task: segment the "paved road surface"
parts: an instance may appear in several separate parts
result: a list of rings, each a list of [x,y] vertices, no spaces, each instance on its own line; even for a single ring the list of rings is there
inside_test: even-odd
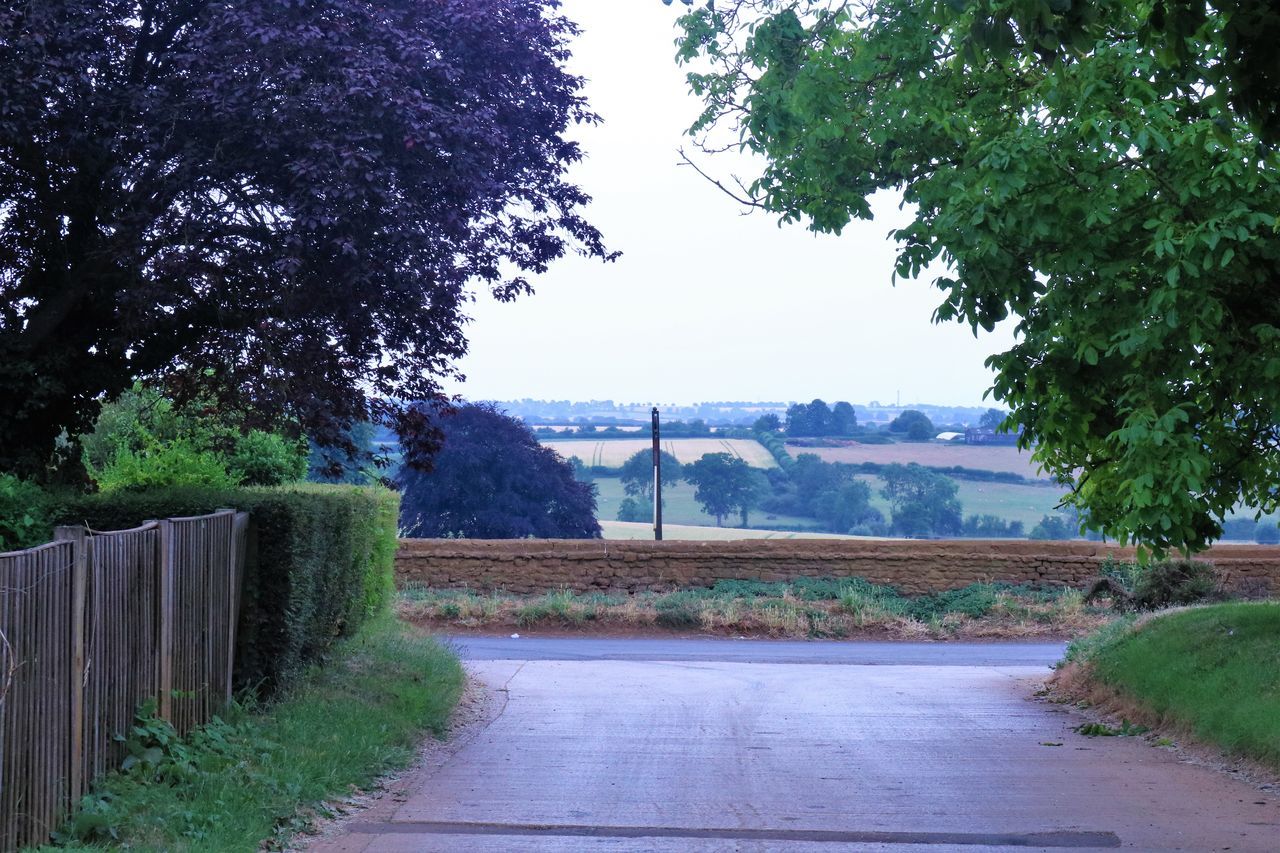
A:
[[[473,675],[499,694],[493,717],[441,766],[421,775],[405,800],[347,825],[345,834],[318,849],[332,853],[420,851],[777,851],[787,853],[1013,850],[1280,851],[1280,805],[1276,798],[1214,771],[1180,762],[1172,754],[1135,738],[1085,738],[1071,730],[1082,720],[1063,708],[1030,697],[1045,674],[1045,648],[998,645],[858,644],[600,640],[482,642],[470,637],[459,643]],[[586,643],[600,659],[578,659]],[[527,659],[510,659],[517,642]]]
[[[1063,657],[1065,643],[990,642],[986,643],[789,641],[777,640],[701,638],[671,638],[511,637],[455,636],[447,640],[465,660],[631,660],[654,661],[714,661],[752,663],[778,663],[894,665],[1034,666],[1048,667]]]

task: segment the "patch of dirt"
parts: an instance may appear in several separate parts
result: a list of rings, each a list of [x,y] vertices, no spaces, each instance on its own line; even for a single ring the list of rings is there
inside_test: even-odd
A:
[[[1233,777],[1269,794],[1280,795],[1280,771],[1258,762],[1228,755],[1219,747],[1199,741],[1187,726],[1165,718],[1113,687],[1099,683],[1093,678],[1088,664],[1068,663],[1057,670],[1036,694],[1037,700],[1068,706],[1091,722],[1104,724],[1112,728],[1120,728],[1125,721],[1149,728],[1140,737],[1154,748],[1170,751],[1185,763],[1206,767]]]
[[[353,821],[372,822],[388,821],[414,790],[421,787],[425,779],[444,765],[500,715],[505,704],[505,693],[489,689],[476,679],[468,677],[468,681],[458,704],[450,718],[446,735],[441,739],[428,736],[421,745],[418,756],[410,767],[380,778],[375,786],[367,790],[353,790],[345,797],[329,802],[318,808],[308,830],[295,836],[287,850],[292,851],[312,850],[320,853],[345,833],[346,824]]]

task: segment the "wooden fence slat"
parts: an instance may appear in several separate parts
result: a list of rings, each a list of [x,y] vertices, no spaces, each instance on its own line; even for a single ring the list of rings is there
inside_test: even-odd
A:
[[[79,525],[59,528],[55,542],[28,550],[0,554],[0,851],[42,844],[98,776],[118,766],[124,747],[113,737],[127,731],[142,700],[157,697],[160,714],[183,733],[209,720],[230,697],[248,525],[247,514],[223,510],[209,516],[146,523],[132,530],[91,533]]]

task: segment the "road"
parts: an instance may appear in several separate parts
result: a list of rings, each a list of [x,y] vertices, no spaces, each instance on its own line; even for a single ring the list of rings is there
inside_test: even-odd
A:
[[[1049,644],[782,643],[726,640],[454,639],[472,674],[497,695],[491,718],[468,734],[450,758],[420,774],[396,804],[347,823],[342,834],[315,848],[330,853],[397,853],[401,851],[769,851],[811,853],[839,850],[879,851],[1016,850],[1280,851],[1280,801],[1220,772],[1187,763],[1139,738],[1086,738],[1072,730],[1083,720],[1072,711],[1032,697],[1062,647]]]

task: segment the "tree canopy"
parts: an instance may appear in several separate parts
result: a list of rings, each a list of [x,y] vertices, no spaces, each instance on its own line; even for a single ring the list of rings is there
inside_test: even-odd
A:
[[[705,454],[684,468],[684,478],[695,487],[695,497],[706,513],[716,518],[717,526],[721,525],[724,518],[736,512],[745,516],[760,500],[760,484],[749,465],[743,460],[725,452]]]
[[[428,538],[445,537],[488,538],[599,538],[602,532],[596,519],[596,487],[575,478],[572,466],[552,450],[540,445],[531,430],[521,421],[485,404],[466,404],[438,418],[445,437],[430,472],[405,467],[396,478],[402,492],[401,527],[409,536]]]
[[[889,431],[904,433],[908,439],[919,441],[933,438],[935,434],[935,428],[928,416],[917,410],[908,409],[904,411],[889,423]]]
[[[839,232],[852,218],[871,218],[870,197],[879,190],[900,191],[915,219],[896,232],[898,276],[929,274],[944,296],[935,316],[987,330],[1009,316],[1017,323],[1016,345],[988,360],[997,373],[993,394],[1010,407],[1038,461],[1073,488],[1070,498],[1103,533],[1155,547],[1198,548],[1221,532],[1221,519],[1238,502],[1270,511],[1280,502],[1280,302],[1268,297],[1280,268],[1276,134],[1277,54],[1258,34],[1280,30],[1272,5],[1259,0],[1068,2],[1032,0],[919,3],[914,0],[741,0],[695,9],[684,17],[680,59],[701,63],[688,80],[707,105],[695,131],[734,130],[765,165],[743,200],[823,231]]]
[[[895,464],[886,465],[880,474],[885,483],[881,495],[889,501],[892,509],[892,527],[895,533],[905,536],[923,538],[959,535],[962,531],[961,505],[956,496],[959,489],[953,480],[915,463],[905,465]]]
[[[651,450],[641,450],[629,457],[621,467],[620,476],[626,495],[643,497],[652,502],[653,494],[653,463]],[[660,450],[661,464],[661,484],[664,489],[680,482],[682,478],[682,466],[673,454]]]
[[[271,426],[290,424],[322,445],[351,450],[351,425],[365,420],[397,428],[414,464],[423,463],[439,437],[425,411],[396,401],[442,399],[439,383],[465,349],[465,282],[476,281],[505,301],[530,290],[527,278],[570,250],[606,258],[599,233],[580,216],[587,197],[564,176],[581,154],[565,134],[574,123],[596,121],[580,94],[581,80],[563,70],[574,26],[543,0],[415,0],[227,3],[214,0],[53,0],[0,5],[0,388],[0,468],[43,477],[56,457],[78,459],[73,442],[91,425],[100,405],[141,378],[161,385],[180,402],[202,392]]]

